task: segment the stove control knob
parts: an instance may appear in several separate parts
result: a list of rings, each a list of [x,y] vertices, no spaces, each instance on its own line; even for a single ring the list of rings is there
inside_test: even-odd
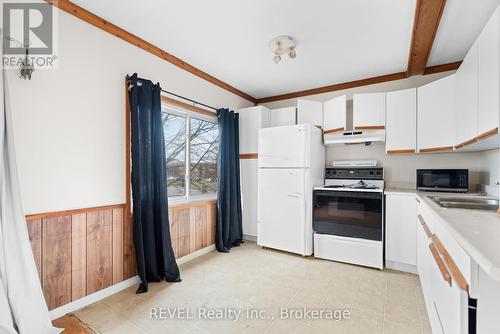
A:
[[[377,177],[378,176],[382,175],[381,171],[377,171],[376,175],[377,173]]]
[[[374,171],[370,171],[369,173],[370,175],[374,175]]]

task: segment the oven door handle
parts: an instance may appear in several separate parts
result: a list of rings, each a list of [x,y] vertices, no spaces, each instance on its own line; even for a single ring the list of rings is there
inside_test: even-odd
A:
[[[334,198],[343,197],[355,198],[366,199],[382,199],[384,193],[380,192],[373,192],[351,191],[347,191],[319,190],[315,190],[314,192],[314,196],[316,197],[321,196]]]

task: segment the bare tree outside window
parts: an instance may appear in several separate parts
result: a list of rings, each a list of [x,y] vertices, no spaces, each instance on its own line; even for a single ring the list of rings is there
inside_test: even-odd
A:
[[[186,168],[185,170],[186,160],[186,124],[187,118],[167,113],[162,113],[164,130],[167,174],[167,189],[169,197],[178,196],[184,196],[186,192],[185,178]]]
[[[218,128],[217,123],[197,118],[165,112],[162,113],[165,139],[165,147],[167,170],[167,188],[169,197],[182,196],[193,196],[209,194],[215,194],[217,186],[217,166],[218,144]],[[189,194],[187,194],[186,185],[186,164],[189,164]],[[186,145],[189,145],[189,156],[186,158]],[[185,133],[189,130],[189,138]]]
[[[218,128],[216,123],[194,118],[191,118],[190,131],[190,195],[196,195],[207,194],[216,192],[217,180],[217,165],[218,143]]]

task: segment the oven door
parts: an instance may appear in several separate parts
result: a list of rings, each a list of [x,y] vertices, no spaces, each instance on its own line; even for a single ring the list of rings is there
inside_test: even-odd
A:
[[[314,207],[313,212],[313,230],[317,233],[372,240],[382,241],[383,235],[383,192],[377,192],[339,191],[323,190],[315,190],[313,198]]]

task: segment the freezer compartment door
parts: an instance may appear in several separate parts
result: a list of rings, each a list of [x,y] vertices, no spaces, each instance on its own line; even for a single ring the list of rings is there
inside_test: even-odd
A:
[[[312,255],[312,247],[307,246],[311,243],[306,241],[309,229],[306,228],[307,221],[306,216],[306,203],[305,184],[309,171],[301,169],[259,169],[258,182],[258,210],[257,233],[257,243],[262,246],[278,249],[303,255]],[[310,237],[312,242],[312,231]]]
[[[309,161],[310,131],[310,124],[276,127],[260,129],[259,134],[258,167],[282,168],[303,168],[310,167]]]

